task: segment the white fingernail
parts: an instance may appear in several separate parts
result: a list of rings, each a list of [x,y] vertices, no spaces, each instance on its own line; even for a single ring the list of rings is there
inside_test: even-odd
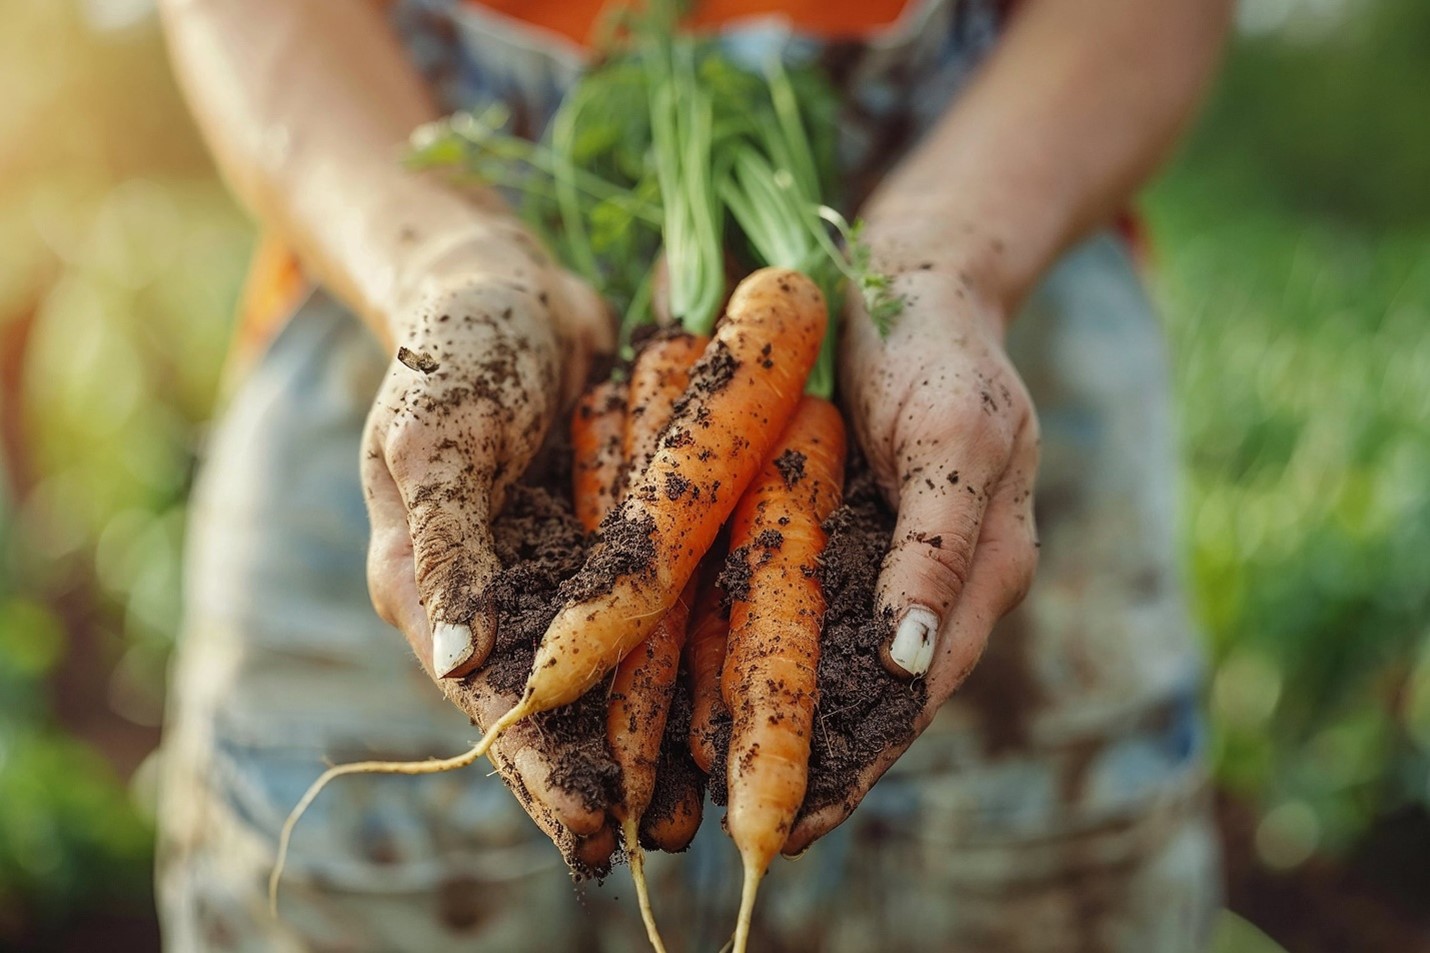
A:
[[[446,678],[456,669],[469,659],[473,651],[472,634],[469,626],[440,623],[434,629],[432,646],[433,666],[439,677]]]
[[[892,661],[911,675],[917,677],[926,673],[932,661],[940,619],[930,610],[921,606],[912,606],[906,612],[897,629],[889,649],[889,656]]]

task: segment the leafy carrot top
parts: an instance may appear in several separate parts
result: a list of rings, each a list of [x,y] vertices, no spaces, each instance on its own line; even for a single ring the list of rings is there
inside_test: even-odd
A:
[[[692,333],[708,334],[718,318],[727,283],[727,253],[744,269],[770,265],[795,269],[815,280],[829,304],[831,329],[842,307],[846,282],[857,289],[882,333],[903,307],[859,240],[859,228],[834,209],[837,176],[834,137],[838,100],[826,78],[814,68],[787,69],[774,57],[757,73],[732,60],[712,41],[682,33],[669,4],[656,3],[639,14],[623,10],[610,20],[601,61],[570,89],[540,143],[505,132],[509,112],[499,104],[449,118],[420,130],[410,161],[415,167],[447,167],[519,194],[525,218],[563,262],[603,292],[622,315],[622,345],[637,326],[650,321],[654,262],[665,257],[670,315]],[[806,390],[814,395],[833,395],[835,333],[830,332]]]

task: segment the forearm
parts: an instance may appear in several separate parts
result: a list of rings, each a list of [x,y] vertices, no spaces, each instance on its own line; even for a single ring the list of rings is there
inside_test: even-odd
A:
[[[1229,0],[1027,0],[978,78],[927,138],[886,180],[864,210],[873,244],[885,267],[897,272],[928,262],[947,265],[1009,313],[1060,251],[1120,208],[1169,150],[1212,73],[1230,12]]]
[[[425,274],[458,255],[464,266],[508,270],[521,250],[503,239],[516,226],[498,198],[489,194],[458,192],[431,177],[405,171],[400,165],[401,146],[415,127],[436,117],[435,107],[374,3],[327,0],[163,0],[164,22],[177,72],[220,167],[235,192],[262,224],[287,240],[309,272],[358,313],[389,344],[397,332],[390,321],[419,290]]]

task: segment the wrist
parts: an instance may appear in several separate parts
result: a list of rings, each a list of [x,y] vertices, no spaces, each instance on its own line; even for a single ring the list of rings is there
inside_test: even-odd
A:
[[[514,315],[525,321],[549,318],[551,261],[525,226],[510,215],[474,215],[467,219],[413,226],[401,239],[393,255],[392,277],[382,315],[392,341],[409,332],[426,308],[481,293],[492,293],[512,304],[502,309],[509,320]]]
[[[402,169],[393,159],[366,173],[346,167],[343,188],[350,196],[343,216],[323,218],[323,210],[335,207],[332,200],[316,193],[334,188],[332,181],[320,186],[321,176],[293,191],[311,198],[297,208],[299,232],[313,236],[308,248],[317,254],[305,264],[363,318],[386,343],[394,342],[406,329],[415,305],[459,284],[471,285],[485,279],[536,284],[548,260],[524,225],[496,194],[485,190],[462,190],[431,175]]]
[[[1013,317],[1018,296],[999,267],[1003,240],[972,225],[901,214],[881,214],[867,218],[862,239],[870,248],[873,267],[893,280],[895,293],[914,303],[924,299],[948,303],[940,309],[948,319],[972,325],[1001,341]]]

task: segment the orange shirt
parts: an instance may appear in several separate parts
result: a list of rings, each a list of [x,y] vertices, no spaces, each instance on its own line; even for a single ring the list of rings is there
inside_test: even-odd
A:
[[[854,38],[894,22],[905,8],[907,0],[698,0],[687,22],[698,29],[711,29],[740,18],[778,13],[788,18],[799,31],[833,39]],[[610,0],[467,0],[517,19],[555,32],[583,45],[590,39],[592,27]]]

